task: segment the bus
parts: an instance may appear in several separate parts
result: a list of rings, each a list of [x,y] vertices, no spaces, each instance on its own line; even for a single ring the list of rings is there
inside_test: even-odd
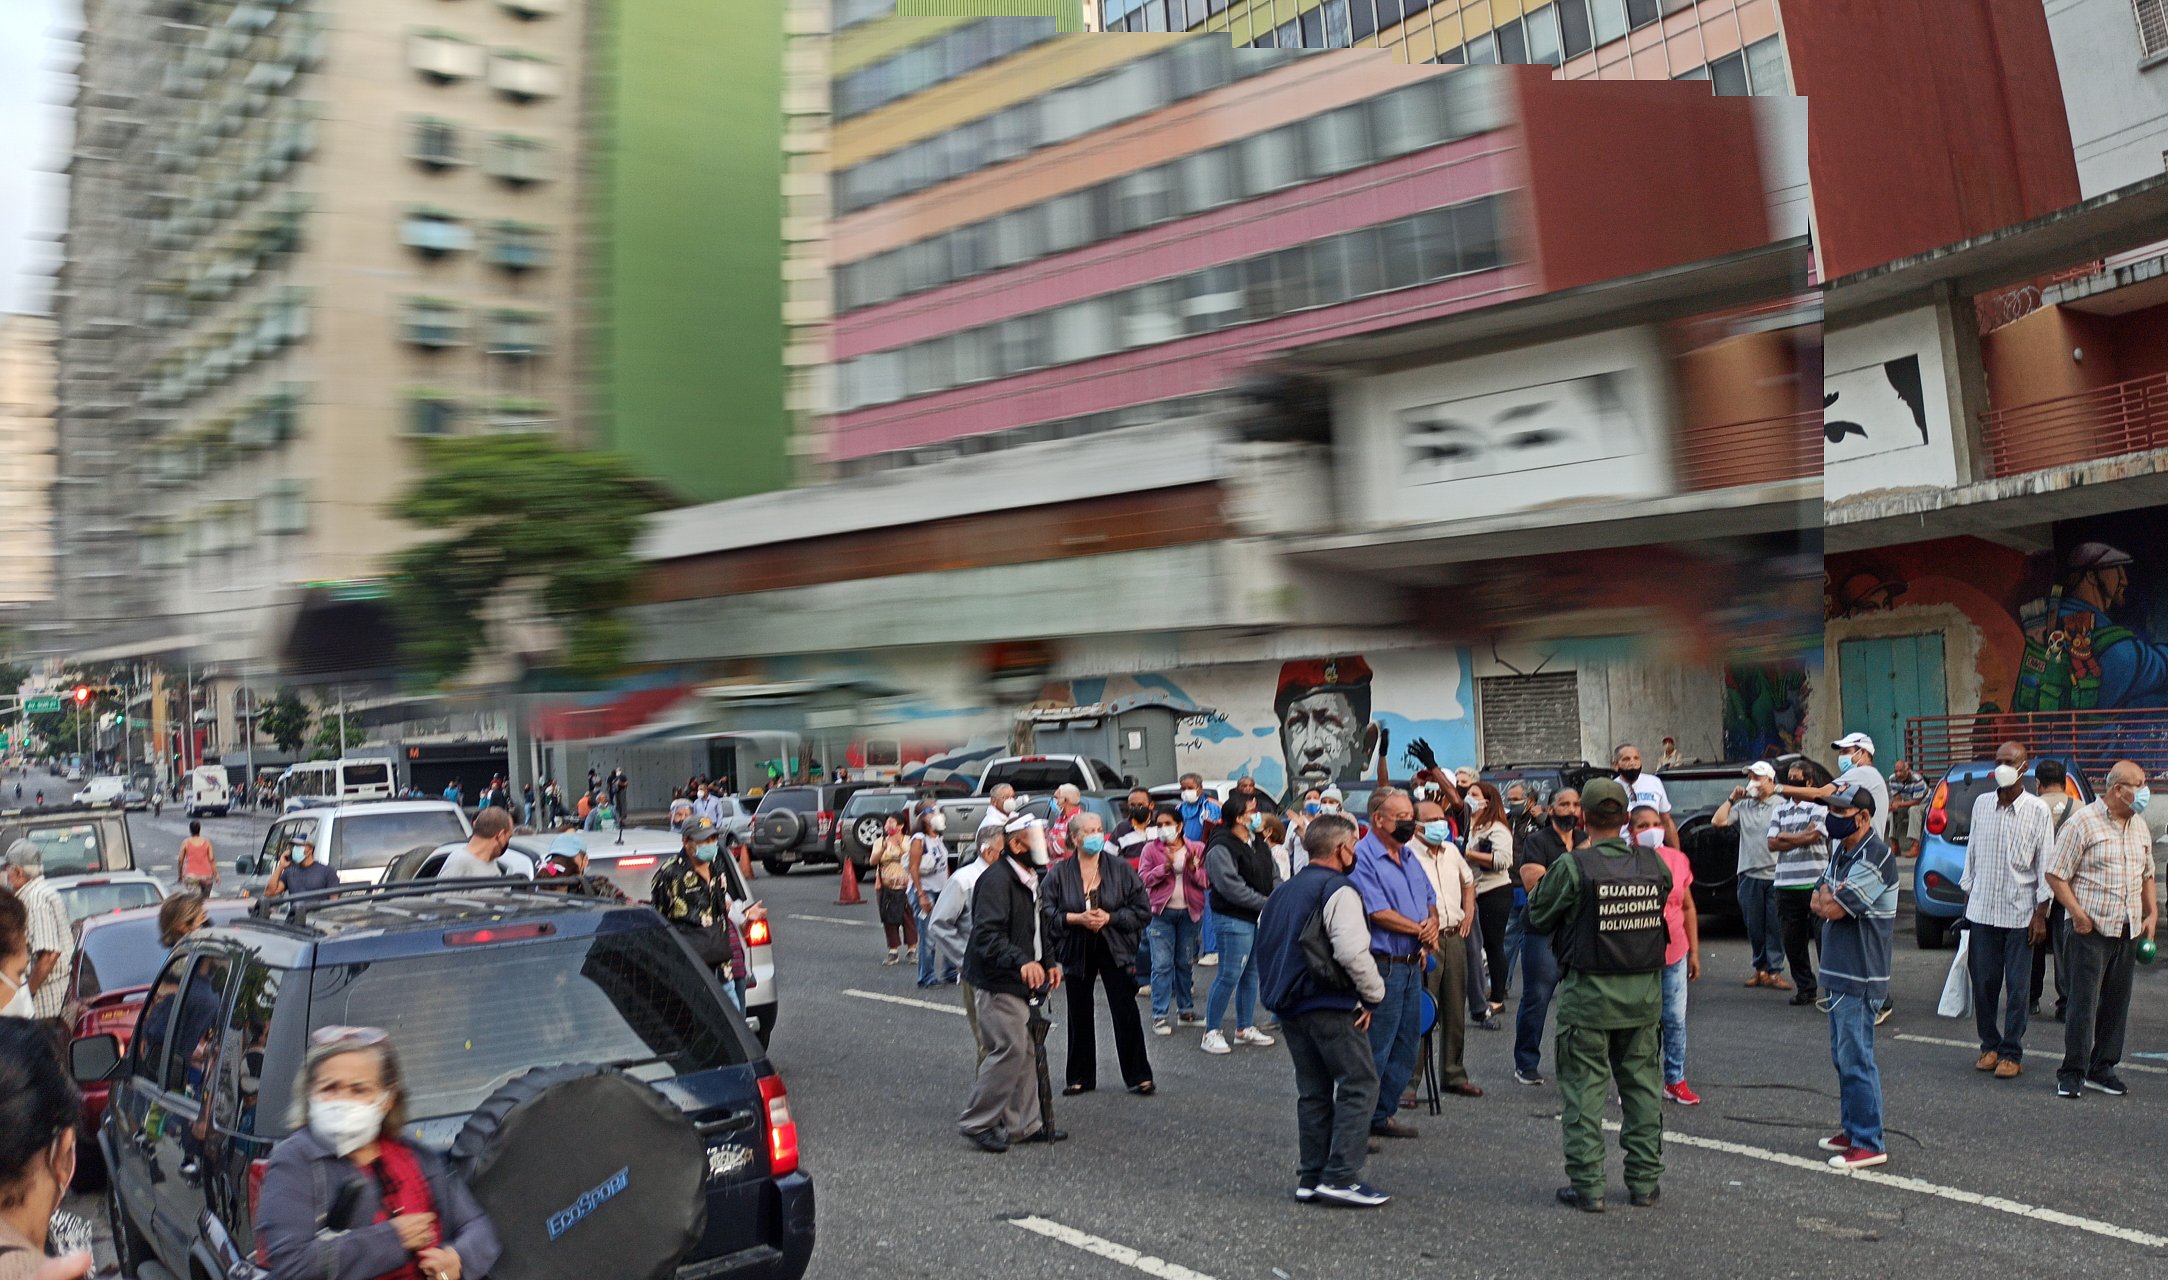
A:
[[[359,800],[388,799],[394,795],[392,762],[386,759],[341,759],[298,763],[288,769],[279,781],[283,810],[288,812],[317,805]]]

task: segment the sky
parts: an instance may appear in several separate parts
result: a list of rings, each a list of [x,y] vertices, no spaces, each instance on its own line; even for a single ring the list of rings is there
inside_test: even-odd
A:
[[[76,0],[0,0],[0,312],[47,311],[50,273],[65,212],[65,185],[57,170],[64,159],[75,47],[72,37],[80,16]]]

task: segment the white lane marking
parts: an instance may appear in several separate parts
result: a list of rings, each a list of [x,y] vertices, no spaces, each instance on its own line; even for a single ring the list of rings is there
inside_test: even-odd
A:
[[[1896,1040],[1915,1043],[1972,1050],[1977,1052],[1977,1042],[1921,1036],[1905,1033],[1900,1033],[1892,1037]],[[2168,1068],[2126,1062],[2119,1065],[2122,1069],[2144,1073],[2168,1075]]]
[[[1141,1254],[1128,1247],[1040,1217],[1029,1216],[1008,1220],[1015,1226],[1128,1267],[1161,1280],[1214,1280],[1208,1275],[1153,1256]]]
[[[800,914],[791,914],[787,918],[800,921],[823,923],[852,927],[874,927],[874,922],[863,920]]]
[[[1885,1173],[1875,1169],[1844,1170],[1830,1166],[1825,1159],[1817,1159],[1726,1141],[1679,1133],[1667,1127],[1663,1135],[1666,1145],[1675,1144],[1709,1150],[1818,1173],[1864,1181],[2068,1227],[2111,1238],[2156,1248],[2168,1247],[2168,1238],[2013,1200],[1949,1187],[1904,1175]],[[1606,1130],[1616,1132],[1621,1128],[1617,1122],[1605,1121]]]
[[[852,997],[901,1005],[960,1016],[965,1012],[959,1004],[942,1004],[929,1001],[877,992],[854,989],[845,989],[842,994]]]

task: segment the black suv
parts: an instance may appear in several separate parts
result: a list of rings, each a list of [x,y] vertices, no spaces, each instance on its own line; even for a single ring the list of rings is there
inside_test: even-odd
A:
[[[191,934],[162,965],[125,1057],[111,1034],[75,1040],[71,1053],[77,1078],[109,1080],[111,1101],[97,1139],[111,1173],[107,1205],[124,1275],[153,1260],[171,1275],[260,1279],[268,1274],[253,1231],[263,1172],[275,1142],[288,1132],[293,1093],[311,1030],[334,1024],[386,1028],[405,1072],[411,1141],[436,1150],[483,1154],[466,1166],[511,1258],[516,1239],[532,1238],[580,1193],[528,1184],[515,1196],[484,1182],[521,1161],[560,1170],[579,1187],[607,1186],[627,1160],[606,1151],[598,1174],[588,1153],[613,1135],[579,1132],[579,1119],[521,1139],[509,1102],[540,1076],[590,1071],[646,1098],[678,1167],[631,1185],[683,1186],[685,1213],[670,1252],[682,1277],[728,1274],[792,1278],[806,1271],[814,1239],[814,1204],[783,1085],[715,978],[653,910],[539,887],[459,882],[376,888],[352,886],[258,903],[252,915]],[[582,1247],[630,1251],[621,1221],[594,1211]]]
[[[1671,815],[1679,831],[1681,847],[1693,869],[1695,905],[1705,920],[1739,916],[1736,881],[1740,833],[1734,828],[1713,826],[1713,815],[1747,779],[1748,761],[1708,764],[1684,764],[1659,773],[1671,803]],[[1826,785],[1832,776],[1817,762],[1800,755],[1784,755],[1770,761],[1781,783],[1794,763],[1804,763],[1812,786]]]
[[[754,815],[751,852],[771,875],[784,875],[796,863],[840,863],[838,813],[853,794],[873,783],[780,785],[765,792]]]

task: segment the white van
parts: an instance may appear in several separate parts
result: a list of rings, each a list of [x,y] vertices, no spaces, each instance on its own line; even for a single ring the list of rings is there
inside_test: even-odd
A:
[[[185,816],[192,818],[207,814],[228,815],[232,801],[231,789],[225,768],[218,766],[200,766],[189,771],[186,777],[184,795]]]
[[[94,777],[72,797],[75,803],[115,803],[121,800],[125,791],[124,779],[112,776]]]
[[[291,812],[304,808],[350,801],[388,799],[393,796],[392,763],[386,759],[343,759],[295,764],[287,770],[280,782],[284,811]]]

